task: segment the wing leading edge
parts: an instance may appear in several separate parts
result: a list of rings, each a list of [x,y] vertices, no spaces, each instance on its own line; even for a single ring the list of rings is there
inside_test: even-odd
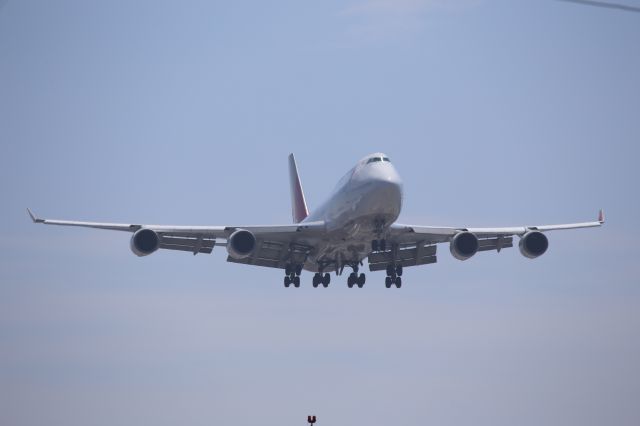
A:
[[[538,231],[542,232],[560,230],[596,227],[602,226],[605,220],[602,208],[599,212],[597,221],[566,224],[525,226],[511,227],[480,227],[476,228],[466,227],[443,227],[421,226],[396,224],[391,227],[391,234],[398,237],[405,235],[411,235],[420,236],[435,243],[447,241],[452,237],[461,232],[470,232],[476,235],[480,238],[485,238],[503,236],[521,236],[530,231]]]
[[[159,236],[159,248],[186,251],[195,253],[211,253],[214,246],[219,245],[226,246],[228,238],[237,230],[245,230],[250,231],[261,245],[276,244],[283,246],[287,246],[299,240],[307,241],[316,237],[325,230],[324,222],[307,222],[299,224],[275,225],[221,226],[183,226],[111,223],[43,219],[35,215],[31,210],[27,209],[29,216],[33,222],[49,225],[70,226],[109,230],[124,231],[134,233],[140,230],[152,230]]]

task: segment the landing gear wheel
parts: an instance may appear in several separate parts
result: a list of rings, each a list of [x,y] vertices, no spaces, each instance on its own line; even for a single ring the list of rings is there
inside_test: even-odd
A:
[[[395,284],[397,288],[401,288],[402,284],[402,278],[400,277],[396,277],[395,282]]]
[[[300,275],[302,271],[302,265],[297,265],[295,268],[295,273],[296,275]]]
[[[322,283],[325,288],[328,287],[328,286],[330,282],[330,278],[331,278],[329,273],[325,273],[323,277],[322,278]]]
[[[348,277],[347,284],[349,288],[352,288],[356,282],[357,279],[355,273],[351,273]]]
[[[291,265],[287,264],[285,267],[285,275],[291,275],[292,271]]]
[[[366,276],[364,273],[360,273],[360,274],[357,280],[357,284],[359,288],[362,288],[364,285],[366,281]]]
[[[391,278],[392,277],[387,276],[385,280],[385,284],[386,288],[390,288],[393,282]]]
[[[402,276],[403,272],[403,268],[402,265],[397,265],[395,269],[396,274],[398,277]]]
[[[321,279],[320,274],[316,273],[316,275],[315,273],[312,280],[312,284],[314,288],[317,288],[321,281]]]
[[[294,286],[297,288],[300,287],[300,278],[299,276],[295,276],[292,281]]]
[[[284,279],[284,286],[288,288],[290,286],[291,282],[290,278],[289,276],[285,276]]]

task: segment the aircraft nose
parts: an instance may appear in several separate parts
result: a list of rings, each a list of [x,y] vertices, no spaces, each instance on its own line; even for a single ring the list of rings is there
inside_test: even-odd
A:
[[[400,212],[402,201],[402,183],[400,178],[393,165],[377,163],[366,169],[359,177],[359,179],[363,185],[360,193],[361,197],[357,207],[366,215],[375,214],[389,223],[395,221]]]
[[[382,190],[392,199],[401,198],[402,194],[402,182],[399,175],[392,164],[380,164],[371,168],[368,178],[375,183],[378,190]]]
[[[382,183],[386,183],[397,186],[401,186],[401,180],[395,168],[392,164],[381,164],[376,167],[372,168],[370,178],[374,180]]]

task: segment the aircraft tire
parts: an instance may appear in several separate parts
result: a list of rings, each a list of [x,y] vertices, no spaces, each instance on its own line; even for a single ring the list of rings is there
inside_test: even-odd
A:
[[[387,276],[385,280],[385,284],[386,288],[390,288],[392,284],[392,280],[391,277]]]
[[[330,282],[330,278],[331,278],[329,273],[325,273],[322,278],[322,283],[325,288],[328,287],[328,286]]]
[[[357,283],[357,284],[359,288],[362,288],[366,281],[366,275],[363,273],[362,273],[358,276]]]

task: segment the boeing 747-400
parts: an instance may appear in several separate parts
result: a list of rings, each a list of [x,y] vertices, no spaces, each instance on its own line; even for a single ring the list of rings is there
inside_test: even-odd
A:
[[[547,231],[602,226],[605,218],[601,209],[597,221],[556,225],[485,228],[420,226],[395,223],[401,211],[403,195],[401,179],[388,156],[382,153],[375,153],[362,158],[338,183],[330,198],[313,212],[309,212],[293,154],[289,155],[289,169],[293,224],[262,226],[177,226],[84,222],[41,219],[28,210],[32,220],[37,223],[126,231],[132,233],[130,248],[137,256],[147,256],[160,249],[179,250],[194,253],[211,253],[216,245],[226,247],[229,262],[283,269],[285,287],[300,287],[300,275],[303,270],[314,272],[312,283],[314,287],[329,285],[332,271],[341,276],[345,268],[351,269],[347,282],[349,287],[365,285],[366,275],[359,272],[364,260],[368,260],[369,271],[386,271],[385,287],[402,287],[403,268],[436,262],[437,244],[448,243],[450,252],[456,259],[465,260],[480,252],[512,247],[514,235],[519,237],[518,248],[525,257],[535,258],[545,253],[548,247]]]

